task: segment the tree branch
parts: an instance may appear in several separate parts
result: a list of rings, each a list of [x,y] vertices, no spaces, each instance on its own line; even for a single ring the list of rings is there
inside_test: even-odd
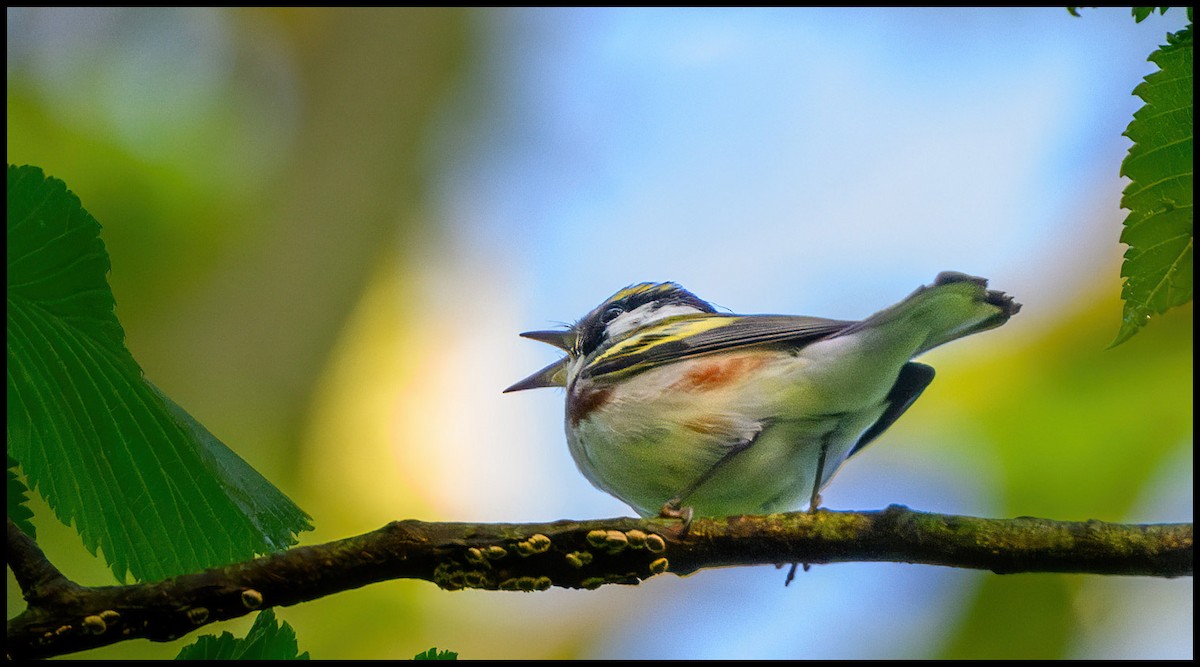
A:
[[[7,523],[7,563],[15,578],[27,602],[33,603],[49,598],[53,598],[59,590],[75,587],[48,559],[32,538],[23,532],[9,517]]]
[[[1193,524],[1127,525],[1096,521],[1064,522],[1025,517],[1003,520],[925,513],[894,505],[882,511],[797,513],[695,520],[685,536],[678,521],[659,519],[619,519],[539,524],[478,524],[399,521],[370,533],[320,545],[306,547],[156,583],[87,588],[74,585],[25,589],[39,577],[17,574],[30,607],[7,624],[8,657],[49,657],[137,638],[170,641],[211,622],[237,617],[261,608],[295,604],[380,581],[403,578],[426,579],[445,589],[542,590],[555,586],[592,589],[608,583],[634,584],[665,571],[683,576],[705,568],[736,565],[889,561],[991,570],[996,573],[1063,572],[1173,577],[1193,575]],[[9,551],[28,538],[10,525]]]

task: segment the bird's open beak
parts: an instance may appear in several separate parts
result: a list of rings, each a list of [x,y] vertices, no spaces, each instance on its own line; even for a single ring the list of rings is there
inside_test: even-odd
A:
[[[562,387],[566,386],[567,364],[569,358],[564,357],[520,381],[503,390],[504,393],[543,387]]]

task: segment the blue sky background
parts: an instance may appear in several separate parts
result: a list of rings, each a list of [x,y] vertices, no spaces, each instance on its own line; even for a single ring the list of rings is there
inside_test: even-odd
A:
[[[627,282],[672,278],[737,310],[805,309],[833,316],[860,316],[946,268],[961,268],[1016,287],[1044,283],[1051,248],[1058,263],[1071,263],[1080,253],[1059,250],[1078,239],[1092,212],[1079,210],[1100,191],[1113,199],[1120,186],[1113,168],[1129,145],[1120,135],[1138,104],[1128,85],[1153,70],[1144,57],[1162,38],[1163,28],[1133,24],[1117,10],[1092,11],[1075,20],[1060,9],[815,10],[811,9],[502,10],[491,14],[481,87],[498,87],[476,134],[446,139],[468,143],[464,151],[451,151],[444,203],[463,227],[463,238],[511,255],[534,296],[534,317],[561,303],[567,310],[542,316],[571,319]],[[463,132],[452,119],[446,134]]]

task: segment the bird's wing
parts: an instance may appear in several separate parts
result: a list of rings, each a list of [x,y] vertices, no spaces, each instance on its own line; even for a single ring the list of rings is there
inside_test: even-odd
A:
[[[932,367],[918,362],[908,362],[901,369],[896,382],[886,397],[887,407],[881,416],[860,438],[852,450],[848,453],[847,458],[862,450],[899,418],[917,399],[934,378],[935,371]]]
[[[777,315],[734,315],[712,314],[667,318],[617,342],[596,356],[584,371],[592,377],[640,372],[665,363],[726,350],[761,345],[777,345],[800,348],[850,327],[854,322],[812,317]]]

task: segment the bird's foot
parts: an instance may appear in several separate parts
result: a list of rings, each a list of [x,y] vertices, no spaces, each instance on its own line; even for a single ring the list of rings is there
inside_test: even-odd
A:
[[[681,498],[673,498],[664,504],[660,511],[660,517],[665,518],[681,519],[682,523],[680,537],[686,536],[693,520],[694,510],[691,506],[681,507]]]

